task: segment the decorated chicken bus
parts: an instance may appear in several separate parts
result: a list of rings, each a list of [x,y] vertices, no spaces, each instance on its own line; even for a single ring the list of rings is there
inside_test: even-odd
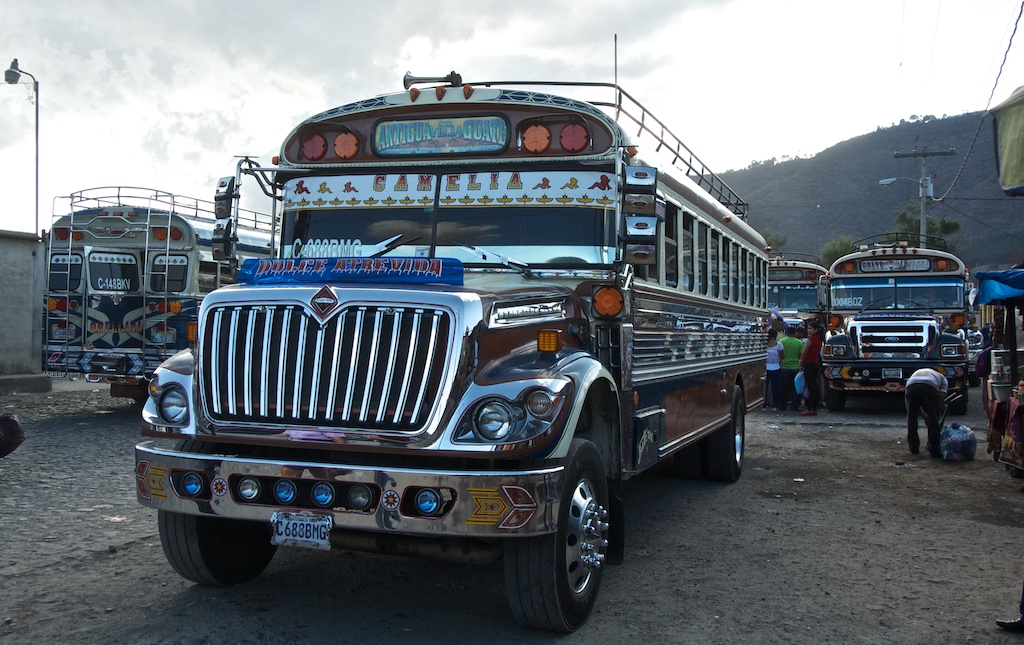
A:
[[[43,367],[52,375],[79,375],[91,382],[109,382],[111,395],[146,400],[148,379],[162,362],[195,342],[198,305],[205,293],[232,281],[233,265],[218,260],[212,246],[216,223],[214,203],[151,189],[119,186],[83,190],[55,201],[55,216],[47,241],[47,273],[44,316]],[[243,257],[269,257],[273,254],[271,217],[242,209],[237,230],[227,233],[237,238],[238,254]]]
[[[603,570],[623,557],[625,515],[619,489],[630,478],[666,461],[681,476],[736,481],[744,465],[745,413],[761,401],[766,333],[767,260],[764,239],[745,222],[746,204],[618,84],[546,84],[606,99],[590,101],[547,93],[543,83],[464,83],[455,72],[445,77],[405,79],[406,91],[353,102],[306,119],[287,136],[272,168],[245,158],[221,184],[220,199],[240,194],[243,178],[280,200],[283,217],[279,258],[243,263],[238,284],[217,290],[201,303],[198,346],[169,360],[158,371],[142,415],[145,440],[135,451],[139,502],[156,509],[165,555],[177,573],[198,583],[223,586],[255,578],[281,546],[352,549],[490,562],[504,557],[507,597],[516,619],[537,628],[571,632],[587,618],[596,601]],[[657,148],[669,153],[656,168]]]
[[[925,249],[916,244],[920,236],[889,233],[855,242],[856,251],[838,259],[830,269],[831,307],[827,323],[831,334],[823,347],[822,370],[826,385],[824,396],[829,411],[843,411],[848,395],[864,392],[903,392],[908,378],[919,368],[929,367],[943,373],[949,381],[950,413],[966,414],[968,387],[968,350],[965,331],[968,319],[969,274],[962,260],[940,248],[941,238],[932,238]]]
[[[779,313],[787,324],[802,324],[814,317],[824,322],[824,314],[828,308],[828,288],[827,281],[828,269],[820,265],[820,261],[817,256],[791,253],[777,254],[770,258],[768,269],[768,306]]]

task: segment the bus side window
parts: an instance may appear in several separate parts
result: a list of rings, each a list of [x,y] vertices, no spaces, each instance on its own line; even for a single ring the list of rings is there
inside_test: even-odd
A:
[[[678,283],[678,229],[679,209],[673,204],[667,205],[664,227],[664,249],[662,254],[664,259],[665,272],[664,279],[667,286],[676,287]]]
[[[741,251],[739,262],[740,274],[738,279],[739,283],[739,301],[744,304],[749,304],[748,297],[748,274],[749,252],[746,248]]]
[[[694,220],[692,214],[683,212],[682,241],[682,286],[685,291],[694,291],[694,249],[693,230]]]
[[[709,273],[708,250],[708,229],[707,225],[703,223],[698,223],[698,254],[697,277],[698,293],[702,295],[708,295],[708,277]]]
[[[710,239],[709,258],[709,285],[711,290],[709,295],[716,298],[720,297],[720,290],[721,286],[720,282],[721,236],[717,231],[711,231]]]
[[[735,302],[741,301],[740,290],[740,272],[739,255],[740,251],[738,243],[731,244],[730,275],[732,283],[730,294],[731,299]]]

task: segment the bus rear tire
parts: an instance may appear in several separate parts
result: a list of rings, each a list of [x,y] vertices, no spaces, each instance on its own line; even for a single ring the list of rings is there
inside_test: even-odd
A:
[[[555,533],[532,537],[508,539],[505,544],[504,569],[506,592],[512,613],[518,621],[533,628],[561,632],[572,632],[586,620],[595,605],[605,564],[604,559],[610,533],[608,522],[609,492],[601,457],[595,445],[587,440],[574,439],[564,463],[566,468],[562,486],[560,512]]]
[[[830,412],[840,412],[844,410],[846,403],[847,393],[843,391],[833,389],[826,384],[824,395],[824,401],[825,405]]]
[[[731,408],[730,421],[707,438],[708,466],[707,477],[712,480],[726,482],[736,482],[739,478],[742,470],[745,444],[745,407],[742,390],[739,386],[734,385]]]

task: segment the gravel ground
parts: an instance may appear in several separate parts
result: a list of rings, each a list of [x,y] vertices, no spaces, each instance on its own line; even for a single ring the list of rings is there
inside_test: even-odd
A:
[[[627,550],[625,564],[607,569],[596,611],[576,633],[565,636],[530,631],[512,622],[505,600],[501,564],[474,566],[362,554],[281,549],[267,571],[254,583],[227,589],[201,587],[180,579],[165,562],[157,534],[155,513],[135,502],[132,447],[140,439],[138,407],[89,384],[57,382],[54,393],[1,396],[0,408],[16,412],[25,427],[26,442],[0,464],[0,643],[550,643],[621,643],[633,639],[678,643],[1002,643],[1022,640],[999,630],[993,620],[1015,615],[1024,568],[1021,556],[1024,497],[1021,484],[987,456],[977,388],[967,416],[959,419],[979,435],[978,459],[961,465],[909,454],[905,448],[902,402],[899,398],[852,399],[846,412],[807,417],[758,411],[749,415],[744,477],[735,485],[675,480],[662,473],[649,473],[627,484]]]

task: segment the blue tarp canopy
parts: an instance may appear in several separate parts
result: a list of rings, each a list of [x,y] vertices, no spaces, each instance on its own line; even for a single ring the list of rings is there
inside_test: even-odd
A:
[[[980,281],[976,300],[977,304],[1005,304],[1009,301],[1024,297],[1024,269],[1011,269],[1002,271],[980,272],[975,275]]]

